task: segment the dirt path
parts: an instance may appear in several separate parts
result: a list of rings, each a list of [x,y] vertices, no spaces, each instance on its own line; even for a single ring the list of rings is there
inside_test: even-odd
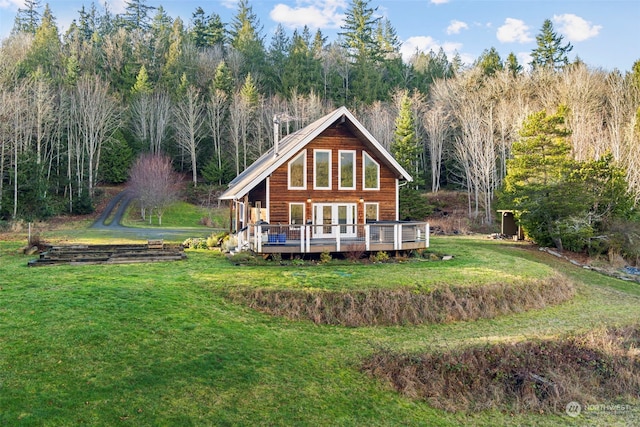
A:
[[[128,190],[124,190],[116,195],[107,205],[105,209],[95,222],[91,226],[92,229],[105,230],[112,234],[121,234],[125,237],[132,238],[137,238],[145,240],[152,239],[160,239],[175,240],[179,238],[194,237],[206,237],[211,233],[206,230],[198,229],[180,229],[158,228],[143,228],[122,226],[121,222],[127,208],[133,199],[132,195]],[[104,223],[114,214],[109,224]]]

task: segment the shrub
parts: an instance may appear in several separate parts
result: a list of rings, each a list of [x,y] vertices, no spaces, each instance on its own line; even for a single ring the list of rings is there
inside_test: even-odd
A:
[[[396,390],[410,397],[424,399],[434,407],[451,411],[479,411],[489,409],[500,409],[508,411],[564,412],[568,402],[577,401],[586,404],[637,398],[637,392],[640,388],[640,367],[633,353],[636,344],[640,338],[640,326],[632,325],[627,327],[598,330],[577,336],[562,337],[554,340],[531,340],[522,342],[477,346],[465,349],[431,354],[403,354],[384,349],[378,351],[364,362],[362,369],[370,375],[387,380]]]
[[[212,233],[207,239],[207,243],[206,243],[209,248],[214,247],[221,247],[224,240],[229,234],[229,233],[225,231],[226,232],[216,233]]]
[[[184,248],[191,249],[206,249],[208,248],[207,241],[209,239],[199,238],[187,238],[182,244]]]
[[[327,251],[323,251],[320,255],[320,263],[323,264],[327,264],[331,262],[332,261],[332,257],[330,253]]]
[[[323,291],[256,289],[234,291],[228,295],[232,300],[246,303],[251,307],[271,314],[285,316],[296,320],[309,319],[317,323],[350,326],[395,325],[406,324],[441,323],[456,321],[467,321],[541,308],[563,302],[573,297],[575,291],[572,283],[565,276],[558,275],[542,280],[528,281],[517,285],[502,283],[498,283],[475,287],[444,285],[427,292],[416,292],[413,288],[357,290],[348,292],[334,291]]]
[[[237,239],[237,237],[229,235],[227,235],[223,240],[221,244],[221,247],[224,252],[230,252],[231,250],[236,248],[238,244]]]
[[[345,245],[345,255],[349,261],[355,262],[361,259],[365,254],[366,250],[364,244],[354,243],[350,243],[352,244]]]

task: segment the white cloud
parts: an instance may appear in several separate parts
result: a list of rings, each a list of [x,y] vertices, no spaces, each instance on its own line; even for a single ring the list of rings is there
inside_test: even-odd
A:
[[[430,3],[438,5],[436,4],[444,4],[449,2],[451,0],[430,0]]]
[[[223,6],[229,9],[236,9],[238,1],[236,0],[222,0],[221,3]]]
[[[286,27],[293,29],[306,25],[312,29],[321,28],[340,28],[344,19],[344,14],[339,13],[337,9],[344,9],[347,5],[345,0],[335,0],[313,1],[306,0],[297,2],[296,6],[291,6],[281,3],[277,4],[270,12],[270,18],[274,21],[280,23]]]
[[[453,34],[458,34],[464,29],[469,29],[468,24],[462,21],[454,20],[452,20],[446,30],[446,33],[450,35]]]
[[[104,5],[106,4],[108,9],[111,13],[118,14],[119,14],[123,13],[126,9],[126,0],[106,0],[100,3],[100,4]]]
[[[0,8],[4,9],[9,8],[24,8],[24,0],[0,0]]]
[[[515,54],[519,65],[523,67],[523,69],[528,69],[529,65],[532,61],[532,57],[530,52],[519,52]]]
[[[567,37],[568,40],[574,42],[579,42],[597,36],[602,28],[602,25],[592,25],[592,23],[580,17],[573,14],[565,14],[561,15],[554,15],[553,21],[558,27],[558,31]]]
[[[459,43],[449,42],[441,43],[429,36],[415,36],[409,38],[403,42],[400,50],[402,57],[405,62],[409,61],[416,52],[422,52],[427,53],[430,51],[437,53],[441,47],[450,61],[460,50],[463,44]]]
[[[498,28],[496,35],[498,40],[503,43],[516,42],[521,43],[525,43],[533,41],[529,31],[529,27],[522,20],[511,18],[506,18],[505,23]]]

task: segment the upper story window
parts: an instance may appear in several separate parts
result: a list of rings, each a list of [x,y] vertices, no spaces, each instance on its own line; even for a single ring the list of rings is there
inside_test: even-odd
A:
[[[380,190],[380,165],[369,155],[365,152],[363,152],[363,189],[368,190]]]
[[[306,189],[306,150],[305,150],[292,160],[288,163],[288,189]]]
[[[314,150],[314,189],[331,189],[331,150]]]
[[[351,150],[345,151],[339,150],[339,189],[345,190],[346,189],[355,189],[355,163],[356,152]]]

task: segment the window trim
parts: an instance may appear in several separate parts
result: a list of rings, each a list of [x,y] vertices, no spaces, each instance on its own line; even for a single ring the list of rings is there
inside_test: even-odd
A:
[[[287,178],[288,190],[307,190],[307,150],[305,149],[298,155],[293,158],[288,162],[287,169]],[[297,187],[299,186],[292,186],[291,179],[291,167],[301,156],[303,159],[303,186]]]
[[[314,160],[313,185],[315,190],[332,190],[332,150],[328,149],[314,149]],[[328,153],[328,186],[317,186],[317,153]]]
[[[356,190],[356,165],[357,159],[356,150],[339,150],[338,155],[338,190]],[[342,154],[349,153],[353,155],[352,168],[352,172],[353,180],[352,178],[353,186],[349,187],[342,186]]]
[[[380,164],[370,155],[364,151],[362,153],[362,186],[363,190],[368,191],[373,191],[380,190],[380,176],[381,168]],[[377,166],[377,185],[375,188],[366,186],[366,166],[367,158]]]

